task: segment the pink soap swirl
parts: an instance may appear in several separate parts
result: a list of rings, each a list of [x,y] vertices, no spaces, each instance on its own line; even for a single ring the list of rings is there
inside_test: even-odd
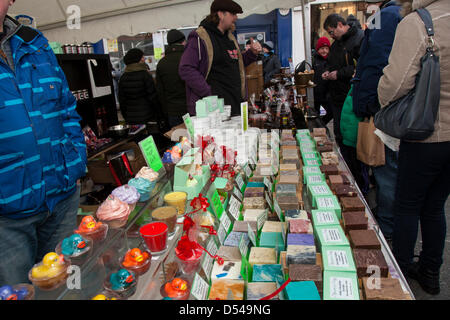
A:
[[[110,194],[107,199],[101,204],[96,213],[97,218],[104,221],[119,220],[124,220],[129,216],[130,212],[130,208],[128,204],[122,201],[118,198]]]
[[[146,166],[142,167],[136,175],[135,178],[144,178],[150,181],[154,181],[158,178],[159,174],[149,167],[144,167]]]

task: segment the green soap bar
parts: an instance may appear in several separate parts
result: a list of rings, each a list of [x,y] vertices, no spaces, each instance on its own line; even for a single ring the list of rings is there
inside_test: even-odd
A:
[[[196,115],[198,118],[207,117],[209,112],[209,109],[207,104],[206,101],[202,100],[198,100],[196,103]]]
[[[212,112],[216,110],[218,106],[218,96],[210,96],[203,98],[203,101],[205,101],[208,108],[209,112]]]
[[[322,247],[322,255],[323,267],[325,271],[341,271],[352,272],[356,273],[356,266],[353,257],[352,251],[350,247],[342,246],[331,246],[329,247]]]
[[[339,220],[337,216],[333,210],[313,210],[311,211],[312,215],[312,220],[314,229],[321,226],[331,226],[335,225],[339,226],[340,225]]]
[[[309,174],[304,174],[304,182],[307,186],[309,184],[313,184],[322,183],[320,182],[326,183],[325,176],[323,173],[311,173]],[[315,167],[319,168],[321,167],[317,166]]]
[[[323,182],[319,182],[321,183],[311,183],[307,185],[307,189],[309,198],[311,199],[311,203],[314,208],[316,205],[316,199],[317,197],[328,196],[332,196],[333,194],[327,183]]]
[[[220,113],[224,112],[224,98],[220,98],[216,101],[218,101],[218,106],[219,112],[222,112]]]
[[[285,249],[285,244],[283,238],[283,236],[281,232],[261,232],[260,240],[259,241],[259,245],[260,247],[271,248],[275,248],[278,252],[286,250]]]
[[[311,166],[315,166],[319,165],[320,166],[322,165],[322,161],[319,159],[308,159],[304,160],[304,165]]]
[[[324,271],[324,280],[323,278],[324,285],[323,296],[324,300],[360,300],[358,281],[356,273],[350,272]]]
[[[293,281],[288,284],[285,288],[285,294],[287,300],[320,300],[320,295],[314,281]]]
[[[337,246],[351,246],[341,226],[339,225],[334,225],[332,226],[321,226],[315,228],[316,235],[319,240],[320,247]]]
[[[321,158],[320,157],[318,153],[319,152],[311,152],[309,153],[302,153],[302,158],[304,163],[306,163],[307,160],[315,160],[313,159],[317,160]]]
[[[316,197],[316,204],[315,209],[324,210],[333,210],[336,214],[339,220],[343,219],[342,218],[342,210],[338,200],[336,196],[332,195],[333,196],[322,196]]]

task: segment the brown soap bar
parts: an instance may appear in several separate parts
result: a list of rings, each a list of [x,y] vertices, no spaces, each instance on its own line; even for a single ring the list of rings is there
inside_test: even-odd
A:
[[[328,178],[331,186],[332,185],[343,185],[344,183],[344,181],[342,175],[329,175]]]
[[[381,244],[374,230],[370,230],[369,229],[365,230],[350,230],[349,233],[350,241],[352,248],[363,249],[381,249]]]
[[[323,292],[323,282],[322,271],[319,265],[295,264],[289,264],[289,278],[293,281],[314,281],[319,292]]]
[[[357,197],[357,190],[355,186],[351,185],[347,185],[343,184],[345,185],[332,185],[331,188],[334,192],[336,196],[340,199],[346,197]]]
[[[328,152],[334,151],[333,150],[333,144],[331,143],[326,143],[322,145],[317,145],[317,147],[316,148],[319,153]]]
[[[358,197],[341,197],[340,200],[343,212],[348,211],[363,211],[365,210],[365,206],[361,199]]]
[[[279,183],[286,184],[299,184],[300,180],[300,176],[298,175],[280,175],[279,182]]]
[[[330,175],[337,175],[339,174],[339,170],[337,166],[338,165],[321,165],[320,168],[321,172],[327,177]]]
[[[297,171],[297,167],[296,164],[280,164],[280,171],[287,171],[291,170],[293,171]]]
[[[223,246],[221,246],[217,252],[217,255],[222,258],[226,261],[239,261],[239,263],[242,259],[241,253],[240,252],[239,247]],[[247,232],[247,231],[248,230],[244,231]]]
[[[365,300],[405,300],[407,299],[405,294],[400,283],[399,279],[393,278],[379,278],[379,287],[377,288],[375,284],[375,280],[371,278],[366,278],[366,277],[362,279],[363,293]]]
[[[313,136],[321,136],[326,137],[326,128],[313,128]]]
[[[295,150],[299,151],[299,147],[297,146],[291,146],[287,145],[289,146],[281,146],[281,150]]]
[[[247,187],[244,192],[244,196],[245,198],[250,197],[264,197],[264,187]]]
[[[358,278],[369,277],[373,275],[373,267],[368,270],[369,266],[376,266],[380,268],[380,277],[384,277],[384,278],[388,277],[388,271],[389,271],[387,263],[381,250],[375,249],[353,249],[353,254],[355,263],[357,270],[357,274]]]
[[[288,210],[299,210],[300,208],[299,204],[299,200],[297,196],[285,195],[277,195],[277,201],[280,207],[283,211]]]
[[[367,230],[368,226],[368,218],[363,211],[359,211],[355,212],[343,212],[342,215],[343,220],[344,224],[345,233],[347,233],[351,230]]]
[[[301,167],[300,162],[300,160],[298,159],[282,159],[281,162],[283,164],[295,164],[298,170]]]
[[[248,224],[249,224],[252,230],[256,233],[257,231],[257,222],[255,221],[240,221],[238,220],[234,222],[233,229],[232,231],[238,232],[242,232],[247,233],[248,231]]]

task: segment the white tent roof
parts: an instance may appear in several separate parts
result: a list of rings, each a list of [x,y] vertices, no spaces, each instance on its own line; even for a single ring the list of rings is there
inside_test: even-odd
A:
[[[160,29],[166,29],[198,25],[208,13],[212,0],[25,0],[15,2],[8,12],[12,15],[24,14],[32,16],[35,20],[38,27],[50,41],[57,41],[61,43],[80,43],[86,41],[94,42],[102,38],[112,39],[124,35],[133,35],[143,32],[154,32]],[[278,8],[293,8],[315,0],[236,0],[243,8],[244,14],[238,16],[242,18],[255,13],[264,14]],[[78,6],[81,17],[80,29],[72,29],[67,26],[67,18],[73,18],[75,12],[71,6]]]

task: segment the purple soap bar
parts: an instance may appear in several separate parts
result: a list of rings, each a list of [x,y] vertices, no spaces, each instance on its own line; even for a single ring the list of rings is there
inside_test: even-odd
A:
[[[299,234],[289,233],[287,239],[287,244],[290,245],[295,245],[314,246],[315,244],[314,239],[314,235],[312,234]]]

